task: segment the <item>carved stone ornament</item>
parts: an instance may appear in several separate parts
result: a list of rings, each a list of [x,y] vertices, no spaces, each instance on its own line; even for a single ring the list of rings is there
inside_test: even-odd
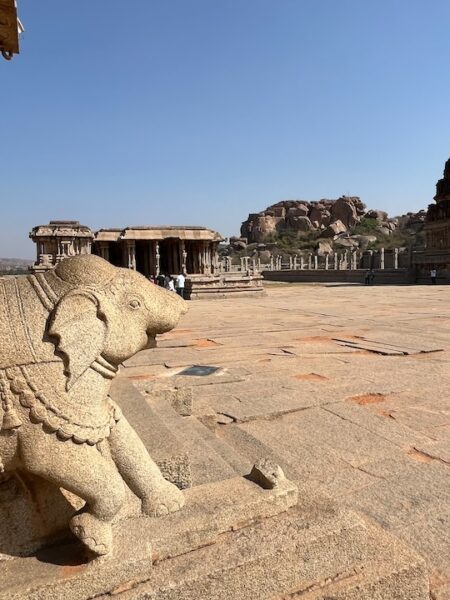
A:
[[[122,362],[148,346],[156,335],[171,330],[186,310],[186,303],[178,297],[151,283],[134,271],[117,268],[97,256],[83,255],[65,259],[52,271],[26,277],[0,279],[0,471],[6,475],[17,470],[45,480],[76,495],[86,504],[70,521],[71,530],[96,555],[108,554],[112,548],[112,520],[123,506],[126,496],[126,484],[141,501],[143,513],[152,516],[166,514],[182,507],[184,497],[174,485],[166,481],[139,438],[108,394],[111,382]]]

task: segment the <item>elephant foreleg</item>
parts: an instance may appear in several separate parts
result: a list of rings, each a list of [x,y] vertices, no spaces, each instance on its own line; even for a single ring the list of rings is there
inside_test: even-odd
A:
[[[149,455],[147,450],[135,431],[123,417],[112,431],[109,438],[111,454],[122,477],[130,488],[142,501],[142,511],[149,516],[160,516],[180,509],[184,503],[184,496],[176,486],[164,479],[158,467]]]
[[[82,444],[78,445],[71,441],[62,442],[52,435],[43,434],[41,430],[33,428],[33,432],[20,447],[22,465],[32,473],[41,477],[73,493],[87,502],[81,513],[74,516],[70,524],[73,532],[96,554],[108,554],[112,547],[112,538],[111,521],[125,501],[126,491],[124,484],[114,465],[101,455],[97,448]]]

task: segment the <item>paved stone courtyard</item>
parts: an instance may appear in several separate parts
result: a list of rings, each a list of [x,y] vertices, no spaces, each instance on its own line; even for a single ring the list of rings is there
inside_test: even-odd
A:
[[[121,374],[140,386],[194,386],[194,422],[208,432],[208,445],[191,443],[194,485],[201,482],[202,472],[218,479],[246,469],[260,456],[272,456],[299,485],[315,489],[368,516],[415,548],[428,562],[434,600],[450,599],[450,288],[443,286],[391,287],[269,285],[267,297],[197,301],[190,303],[190,310],[176,330],[161,337],[157,349],[142,352],[128,362]],[[214,373],[203,375],[186,375],[182,372],[193,365],[219,367]]]

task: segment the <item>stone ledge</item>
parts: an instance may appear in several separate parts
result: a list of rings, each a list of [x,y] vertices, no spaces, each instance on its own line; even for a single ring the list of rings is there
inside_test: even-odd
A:
[[[152,564],[167,558],[189,553],[201,547],[216,543],[224,533],[247,527],[251,524],[271,517],[287,510],[297,502],[297,487],[287,480],[281,481],[279,486],[271,490],[264,490],[254,483],[243,478],[237,477],[232,479],[185,490],[186,504],[182,511],[160,518],[131,518],[114,525],[114,555],[89,562],[83,547],[78,543],[55,546],[40,551],[28,558],[16,558],[0,562],[0,600],[80,600],[87,600],[101,593],[108,593],[116,588],[147,580],[152,576]]]

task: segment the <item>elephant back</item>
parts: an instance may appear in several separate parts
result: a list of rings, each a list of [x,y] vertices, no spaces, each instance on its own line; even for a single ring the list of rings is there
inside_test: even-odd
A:
[[[36,358],[24,317],[23,305],[18,283],[17,278],[0,278],[0,369],[4,369],[10,367],[23,364],[28,364],[36,362]]]

